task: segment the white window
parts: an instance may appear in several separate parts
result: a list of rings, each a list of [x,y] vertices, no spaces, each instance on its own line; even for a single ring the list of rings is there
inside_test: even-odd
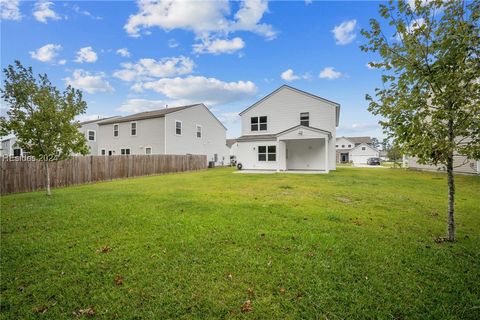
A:
[[[124,148],[126,149],[121,149],[121,155],[130,155],[130,148]]]
[[[340,146],[336,145],[336,149],[337,148]]]
[[[132,122],[130,123],[131,127],[131,136],[136,136],[137,134],[137,122]]]
[[[17,148],[13,149],[13,155],[16,157],[20,157],[21,155],[21,150],[20,148]]]
[[[197,138],[202,138],[202,126],[198,125],[196,125],[196,134]]]
[[[258,161],[276,161],[276,146],[259,146],[258,149]]]
[[[363,152],[365,149],[366,151],[366,147],[362,147]]]
[[[88,141],[95,141],[96,139],[96,132],[93,130],[88,130]]]
[[[345,148],[345,145],[342,145],[342,148]]]
[[[300,124],[304,126],[309,126],[309,112],[302,112],[304,113],[300,113]]]
[[[101,154],[102,156],[106,155],[106,150],[105,149],[101,149]]]
[[[267,129],[267,116],[262,116],[258,117],[251,117],[251,131],[266,131]]]
[[[178,135],[182,135],[182,122],[177,120],[175,122],[175,134]]]
[[[152,147],[145,147],[145,154],[147,155],[151,155],[152,153]]]
[[[114,124],[113,127],[113,135],[114,137],[118,137],[119,133],[119,126],[118,124]]]
[[[348,147],[351,148],[351,144],[349,144]]]

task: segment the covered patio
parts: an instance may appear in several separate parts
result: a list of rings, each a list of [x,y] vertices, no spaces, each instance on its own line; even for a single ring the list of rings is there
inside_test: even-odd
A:
[[[329,173],[328,162],[328,143],[331,136],[330,132],[315,128],[303,126],[298,126],[277,134],[277,141],[278,148],[277,155],[277,172],[310,172]]]

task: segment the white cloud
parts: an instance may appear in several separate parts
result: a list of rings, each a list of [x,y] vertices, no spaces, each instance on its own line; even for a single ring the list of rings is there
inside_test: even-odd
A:
[[[286,81],[293,81],[301,79],[302,77],[298,75],[295,75],[293,70],[291,69],[289,69],[281,73],[281,78]]]
[[[130,53],[127,48],[121,48],[116,51],[116,55],[117,54],[123,57],[130,57]]]
[[[112,75],[124,81],[133,81],[150,80],[154,78],[170,77],[180,75],[191,73],[195,65],[191,59],[183,56],[173,57],[163,58],[159,60],[151,59],[141,59],[136,63],[122,63],[121,65],[123,69],[115,71]]]
[[[105,92],[111,92],[115,90],[105,79],[105,75],[103,72],[92,74],[83,70],[79,69],[74,71],[71,78],[69,77],[64,79],[67,85],[69,85],[77,89],[83,90],[88,93]]]
[[[231,12],[230,4],[227,0],[211,1],[195,1],[148,0],[136,2],[139,8],[138,13],[130,16],[124,28],[129,35],[134,36],[139,36],[142,29],[146,29],[154,27],[158,27],[168,31],[176,28],[193,31],[198,36],[203,36],[213,33],[226,35],[230,32],[237,31],[250,31],[262,35],[268,39],[272,39],[277,35],[271,25],[263,24],[259,23],[264,13],[268,11],[268,2],[265,0],[245,0],[241,2],[239,10],[235,14],[233,19],[229,19]]]
[[[340,25],[335,26],[332,32],[334,36],[337,45],[345,45],[351,43],[356,37],[355,29],[356,27],[356,23],[357,23],[355,19],[351,20],[342,22]]]
[[[129,99],[123,103],[117,110],[118,111],[124,113],[135,113],[153,110],[162,109],[167,105],[170,107],[177,105],[180,105],[162,100],[137,99]]]
[[[3,20],[10,20],[19,21],[23,18],[22,17],[19,7],[20,4],[20,0],[0,0],[0,19]]]
[[[175,48],[179,46],[179,43],[174,39],[169,39],[168,44],[169,47],[171,48]]]
[[[215,54],[226,53],[230,54],[242,49],[246,46],[244,42],[241,38],[237,37],[230,40],[226,39],[213,39],[215,40],[208,39],[204,39],[201,44],[194,44],[193,49],[195,53],[208,53]]]
[[[62,59],[58,61],[58,64],[61,65],[65,65],[67,61],[64,59]]]
[[[75,62],[80,63],[86,62],[88,63],[92,63],[96,61],[97,61],[98,57],[95,51],[93,51],[92,47],[88,46],[90,47],[84,47],[79,50],[76,57]]]
[[[305,4],[308,5],[312,4],[313,0],[305,0]]]
[[[226,82],[213,78],[208,78],[201,76],[190,76],[183,78],[177,77],[160,79],[155,81],[141,82],[136,83],[132,88],[135,91],[140,92],[144,90],[151,90],[160,93],[173,100],[181,100],[190,103],[197,103],[202,102],[210,105],[223,104],[246,99],[254,97],[257,92],[257,87],[253,82],[249,81]]]
[[[54,20],[58,20],[62,18],[54,11],[49,7],[54,5],[54,3],[53,2],[45,1],[42,0],[35,3],[33,14],[37,21],[44,23],[48,23],[48,19]]]
[[[319,77],[319,78],[330,79],[335,79],[339,78],[343,75],[341,72],[335,71],[334,67],[326,67],[320,72]]]
[[[240,119],[239,112],[224,112],[226,113],[221,113],[218,118],[224,125],[230,125],[239,122]]]
[[[48,44],[40,48],[35,51],[31,51],[29,52],[31,57],[42,62],[50,62],[58,55],[58,51],[62,50],[62,46],[57,44]]]
[[[270,40],[276,38],[276,33],[271,25],[265,24],[261,24],[260,22],[265,12],[268,12],[268,0],[245,0],[241,2],[240,8],[235,15],[235,21],[231,24],[230,30],[235,31],[251,31],[261,35]]]
[[[73,10],[77,13],[91,18],[95,20],[99,20],[103,19],[102,17],[98,16],[94,16],[93,14],[86,10],[82,10],[78,5],[73,5]]]

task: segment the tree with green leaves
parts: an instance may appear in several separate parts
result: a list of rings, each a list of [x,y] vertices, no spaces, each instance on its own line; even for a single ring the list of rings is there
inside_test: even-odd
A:
[[[14,65],[10,65],[3,70],[5,77],[4,86],[1,90],[2,97],[8,106],[7,117],[0,120],[1,127],[0,132],[15,134],[18,146],[40,161],[44,162],[45,170],[46,194],[51,196],[50,185],[49,161],[65,160],[75,154],[88,154],[88,149],[85,137],[79,130],[79,122],[74,120],[76,116],[85,113],[87,107],[86,103],[82,98],[82,92],[69,86],[62,92],[52,85],[45,73],[35,78],[31,67],[26,68],[17,60]]]
[[[370,62],[370,66],[381,69],[383,73],[382,77],[383,87],[375,89],[375,97],[368,95],[369,109],[373,114],[382,116],[384,120],[380,122],[389,137],[393,138],[402,152],[418,158],[419,163],[445,166],[447,172],[448,188],[448,235],[446,240],[455,241],[455,231],[454,208],[455,203],[454,156],[463,155],[473,159],[480,159],[480,28],[479,24],[480,8],[479,0],[469,1],[441,0],[423,1],[417,0],[413,3],[402,1],[395,3],[391,1],[386,5],[380,5],[379,14],[387,22],[383,24],[374,19],[370,19],[370,29],[361,31],[367,42],[360,47],[364,52],[375,52],[381,57],[380,61]]]

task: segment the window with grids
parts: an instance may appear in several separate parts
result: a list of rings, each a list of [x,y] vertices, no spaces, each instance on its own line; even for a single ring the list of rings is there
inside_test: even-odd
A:
[[[178,135],[182,135],[182,122],[180,121],[175,121],[175,134]]]
[[[119,133],[119,126],[118,124],[114,124],[113,127],[113,135],[114,137],[118,137]]]
[[[121,155],[130,155],[130,149],[128,148],[124,149],[121,149]]]
[[[276,146],[259,146],[258,149],[258,161],[276,161]]]
[[[300,113],[300,124],[304,126],[309,126],[309,112],[302,112],[304,113]]]
[[[136,136],[137,134],[137,122],[131,122],[131,134],[132,136]]]
[[[267,116],[262,116],[258,117],[251,117],[251,131],[266,131],[267,129]]]

